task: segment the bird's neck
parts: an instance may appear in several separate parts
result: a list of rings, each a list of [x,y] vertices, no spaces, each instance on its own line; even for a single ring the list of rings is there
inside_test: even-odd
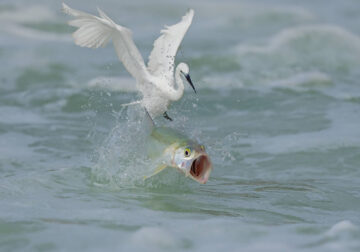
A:
[[[176,87],[174,86],[173,100],[175,101],[179,100],[182,96],[184,91],[184,85],[183,81],[181,77],[181,70],[178,65],[176,68],[175,73],[175,81]]]

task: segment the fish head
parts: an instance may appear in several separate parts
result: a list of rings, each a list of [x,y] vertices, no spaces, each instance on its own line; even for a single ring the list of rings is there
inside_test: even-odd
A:
[[[187,176],[191,178],[199,183],[204,184],[208,181],[210,174],[212,170],[212,164],[210,159],[208,155],[205,150],[205,146],[192,142],[188,142],[181,145],[175,150],[173,162],[175,166]]]

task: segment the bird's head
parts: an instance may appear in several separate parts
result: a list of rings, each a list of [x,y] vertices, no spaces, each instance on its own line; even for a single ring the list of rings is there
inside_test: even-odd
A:
[[[179,63],[178,68],[180,71],[180,72],[184,77],[187,81],[194,91],[196,94],[196,90],[193,84],[189,74],[189,66],[185,63]]]

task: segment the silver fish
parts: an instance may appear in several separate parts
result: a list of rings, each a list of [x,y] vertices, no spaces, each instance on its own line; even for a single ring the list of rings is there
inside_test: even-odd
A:
[[[177,131],[173,129],[165,127],[155,127],[155,126],[148,114],[147,116],[151,125],[149,138],[148,141],[148,154],[150,158],[156,160],[159,164],[153,174],[144,178],[146,179],[155,175],[167,168],[172,167],[177,169],[187,177],[189,177],[201,184],[205,184],[208,180],[212,169],[212,164],[204,146],[189,138]]]

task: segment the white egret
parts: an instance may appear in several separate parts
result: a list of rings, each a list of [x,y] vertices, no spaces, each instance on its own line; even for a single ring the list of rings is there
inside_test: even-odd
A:
[[[196,94],[196,91],[189,75],[189,66],[185,63],[179,63],[176,68],[174,73],[174,63],[176,54],[182,40],[192,21],[195,12],[191,9],[184,15],[179,23],[171,26],[167,26],[162,30],[159,38],[155,40],[153,49],[149,57],[147,68],[142,57],[133,40],[131,31],[125,27],[118,25],[113,21],[102,11],[98,8],[99,17],[73,9],[63,3],[63,11],[76,19],[69,21],[69,25],[79,28],[73,33],[73,37],[76,44],[82,47],[94,48],[103,47],[112,39],[115,50],[119,59],[127,70],[136,80],[137,89],[142,93],[142,100],[127,104],[125,105],[140,104],[145,107],[152,117],[163,115],[166,119],[173,120],[165,113],[171,102],[179,100],[183,96],[184,88],[182,77],[186,78]]]

